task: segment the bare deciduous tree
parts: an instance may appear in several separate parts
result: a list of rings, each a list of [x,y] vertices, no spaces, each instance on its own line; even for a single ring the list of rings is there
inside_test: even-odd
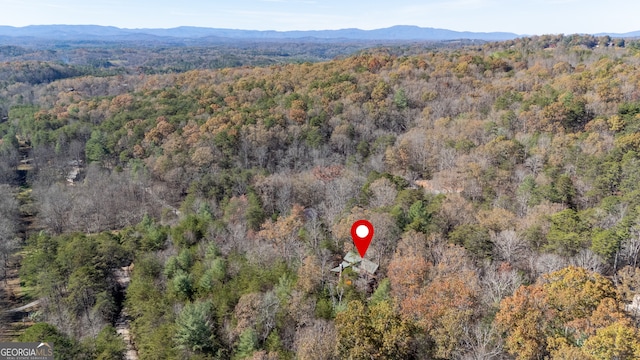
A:
[[[483,289],[482,294],[484,303],[489,306],[496,306],[505,297],[512,294],[522,283],[522,279],[518,273],[517,270],[510,267],[498,267],[495,265],[490,265],[485,271],[485,273],[481,280],[481,285]]]
[[[388,179],[383,177],[371,183],[370,188],[373,196],[369,204],[374,207],[380,207],[392,205],[396,197],[398,192],[395,187],[395,185]]]
[[[492,239],[497,257],[510,263],[513,263],[521,259],[529,250],[527,244],[519,235],[515,230],[503,230],[496,234],[492,234]]]
[[[305,228],[307,235],[307,243],[309,250],[314,253],[318,253],[320,246],[321,242],[325,236],[322,223],[318,214],[316,211],[310,211],[307,221],[305,223]]]
[[[7,276],[7,272],[10,258],[19,245],[19,241],[16,237],[16,233],[18,230],[18,217],[19,205],[14,193],[10,186],[6,185],[0,185],[0,268],[2,271],[2,276],[6,284]]]
[[[583,249],[570,260],[570,264],[598,273],[602,273],[604,269],[604,263],[601,257],[589,249]]]
[[[33,185],[33,194],[39,209],[39,219],[45,228],[56,234],[66,231],[80,231],[93,233],[108,229],[120,228],[138,223],[145,214],[159,215],[161,207],[155,205],[146,190],[133,180],[127,171],[121,173],[113,172],[90,165],[86,170],[86,176],[83,182],[76,182],[73,186],[56,182],[39,181]]]
[[[359,175],[348,173],[346,175],[328,182],[326,186],[324,201],[320,204],[320,208],[326,220],[328,226],[332,226],[334,222],[339,220],[338,215],[343,211],[344,211],[348,202],[357,195],[358,190],[362,187],[365,179]]]
[[[530,258],[530,266],[532,270],[532,276],[536,278],[544,274],[559,270],[567,266],[568,262],[560,256],[555,254],[546,253],[538,256],[534,256]]]
[[[482,323],[478,323],[465,327],[465,332],[462,341],[464,354],[459,358],[466,360],[485,360],[498,359],[502,358],[503,343],[499,333],[492,324],[487,325]]]
[[[3,222],[5,221],[0,220],[0,268],[2,271],[2,280],[3,278],[6,286],[7,282],[7,278],[11,256],[19,247],[19,239],[11,236],[7,237],[7,235],[4,230]]]
[[[634,229],[631,236],[623,241],[621,245],[620,255],[621,259],[629,265],[636,267],[640,256],[640,230]]]
[[[70,212],[73,206],[73,199],[74,195],[66,185],[56,183],[50,186],[34,185],[33,196],[39,205],[39,219],[46,228],[57,234],[61,233],[68,228],[70,216]]]
[[[317,320],[310,326],[302,327],[296,332],[295,346],[297,357],[302,360],[328,360],[335,359],[334,351],[336,338],[337,334],[333,323],[323,320]]]

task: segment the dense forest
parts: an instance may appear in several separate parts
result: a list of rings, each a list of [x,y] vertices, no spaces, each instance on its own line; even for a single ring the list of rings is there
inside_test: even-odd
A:
[[[605,37],[553,35],[466,46],[421,46],[416,44],[365,50],[330,61],[247,63],[232,67],[178,65],[203,63],[198,54],[168,49],[172,60],[139,72],[139,65],[93,66],[19,58],[0,64],[0,266],[4,284],[15,261],[19,261],[20,286],[30,300],[40,300],[39,309],[29,314],[30,325],[15,338],[24,341],[54,341],[57,359],[124,359],[127,345],[145,359],[640,359],[640,45],[634,41]],[[349,228],[357,219],[369,219],[376,232],[366,257],[379,266],[372,275],[350,268],[332,273],[353,247]],[[124,312],[130,322],[131,344],[125,343],[114,328]],[[2,286],[3,309],[13,300]],[[22,56],[19,48],[2,48]]]

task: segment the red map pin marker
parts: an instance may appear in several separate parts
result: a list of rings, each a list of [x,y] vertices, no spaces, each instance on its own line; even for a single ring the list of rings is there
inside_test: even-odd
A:
[[[364,258],[366,252],[370,244],[374,234],[374,230],[373,226],[369,221],[365,220],[359,220],[354,222],[351,229],[351,233],[353,241],[361,257]]]

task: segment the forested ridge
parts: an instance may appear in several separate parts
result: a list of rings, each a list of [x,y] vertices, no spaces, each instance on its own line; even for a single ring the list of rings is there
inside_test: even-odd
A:
[[[368,50],[330,61],[154,73],[124,68],[116,73],[75,73],[77,66],[29,60],[0,63],[0,137],[0,202],[0,263],[6,271],[10,255],[20,250],[20,284],[41,307],[19,340],[54,340],[58,358],[124,359],[125,344],[113,329],[123,307],[130,318],[133,343],[140,359],[640,359],[638,319],[640,275],[640,55],[638,43],[605,37],[556,35],[525,38],[481,45],[432,49],[410,46]],[[353,247],[349,228],[357,219],[369,219],[376,231],[366,257],[380,266],[369,282],[349,268],[338,275],[332,271]],[[132,274],[127,290],[118,276],[123,270]],[[29,230],[21,229],[20,218],[34,216]],[[28,78],[34,68],[42,70],[42,79]],[[28,238],[15,240],[25,230]]]

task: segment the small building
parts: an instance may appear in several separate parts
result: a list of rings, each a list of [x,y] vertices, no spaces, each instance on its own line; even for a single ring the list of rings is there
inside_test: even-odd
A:
[[[345,269],[351,267],[353,271],[357,273],[361,276],[373,276],[378,269],[379,265],[367,259],[362,258],[356,253],[350,250],[345,256],[342,262],[336,267],[330,270],[336,273],[341,273]]]
[[[69,170],[66,177],[67,182],[71,185],[74,185],[75,183],[78,179],[78,177],[82,170],[83,164],[82,165],[82,160],[72,160],[67,163]]]
[[[369,260],[362,258],[356,253],[350,250],[344,257],[342,262],[336,267],[330,270],[337,274],[341,279],[344,270],[349,268],[357,275],[357,279],[344,279],[345,285],[352,285],[368,294],[371,294],[375,288],[376,280],[375,274],[379,266],[379,265]],[[353,283],[352,280],[356,280]]]

